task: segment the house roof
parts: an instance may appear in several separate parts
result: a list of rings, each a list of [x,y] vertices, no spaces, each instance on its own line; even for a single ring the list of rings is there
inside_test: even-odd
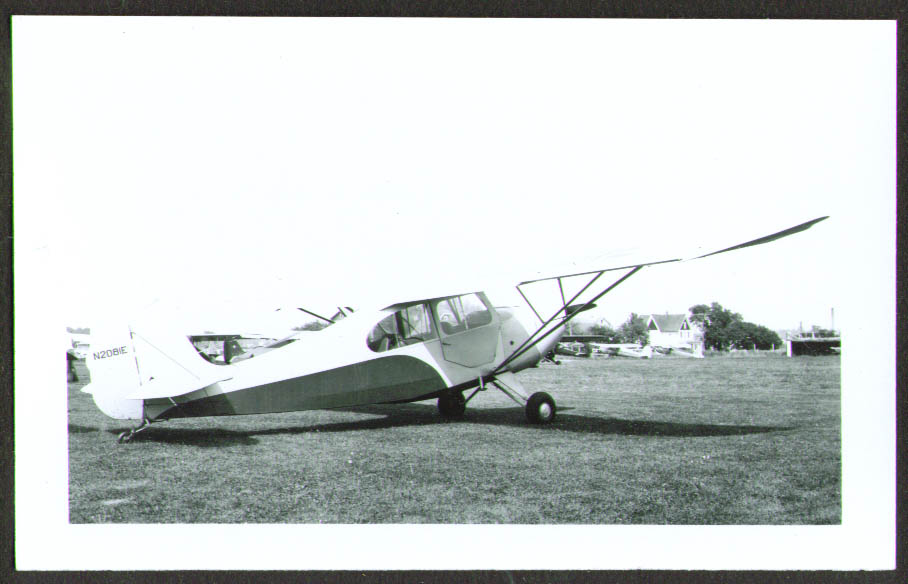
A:
[[[647,324],[650,320],[654,321],[660,332],[676,332],[680,331],[681,326],[687,319],[687,314],[652,314],[647,320]]]

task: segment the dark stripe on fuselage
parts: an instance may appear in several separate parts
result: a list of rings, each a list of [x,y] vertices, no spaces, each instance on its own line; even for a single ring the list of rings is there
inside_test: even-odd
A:
[[[202,398],[174,406],[167,400],[148,400],[145,409],[156,419],[266,413],[345,407],[395,401],[413,401],[447,388],[445,382],[434,368],[416,357],[400,355],[380,358],[300,377]]]
[[[412,398],[383,402],[378,403],[406,403],[437,398],[446,393],[455,391],[462,392],[480,387],[479,379],[477,378],[454,386],[448,387]],[[488,385],[494,378],[494,376],[483,376],[483,383]]]

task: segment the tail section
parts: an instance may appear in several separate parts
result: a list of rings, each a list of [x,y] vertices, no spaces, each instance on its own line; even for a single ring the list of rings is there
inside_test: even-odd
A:
[[[232,367],[225,365],[214,365],[205,360],[193,346],[188,337],[168,332],[138,331],[129,326],[92,329],[91,350],[86,360],[92,381],[81,390],[91,394],[98,408],[109,417],[120,419],[144,419],[144,400],[174,397],[195,391],[232,377]]]
[[[137,356],[129,326],[120,327],[92,328],[90,349],[86,358],[86,364],[89,370],[91,381],[81,391],[91,394],[98,408],[107,416],[118,419],[143,419],[143,401],[139,399],[125,399],[124,396],[136,392],[140,387],[140,379]]]

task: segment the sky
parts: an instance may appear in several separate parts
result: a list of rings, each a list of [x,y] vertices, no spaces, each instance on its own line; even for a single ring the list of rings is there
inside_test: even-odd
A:
[[[838,325],[847,322],[843,268],[891,236],[894,205],[894,57],[891,38],[878,34],[884,23],[459,20],[107,18],[75,19],[47,17],[18,22],[14,30],[16,263],[49,264],[43,279],[69,326],[87,326],[101,318],[127,316],[150,307],[182,307],[198,316],[272,311],[277,306],[361,306],[418,292],[426,281],[472,282],[487,274],[525,280],[539,268],[640,245],[665,250],[656,260],[714,239],[736,243],[827,214],[831,219],[790,240],[683,265],[647,268],[604,299],[596,313],[619,325],[630,312],[684,312],[693,304],[717,301],[752,321],[777,329],[829,325],[834,308]]]
[[[481,288],[473,282],[523,281],[549,269],[571,273],[588,258],[637,247],[653,261],[724,248],[828,214],[830,219],[785,240],[700,260],[645,268],[598,303],[597,313],[617,326],[631,313],[685,312],[691,305],[716,301],[750,321],[776,329],[832,325],[843,330],[843,529],[773,528],[750,539],[739,531],[660,530],[634,548],[627,529],[589,526],[615,550],[607,567],[769,567],[831,568],[886,567],[891,561],[893,463],[896,53],[894,22],[809,21],[358,19],[13,17],[14,235],[18,566],[137,566],[168,534],[161,529],[125,550],[118,538],[67,525],[66,399],[50,400],[38,389],[59,386],[63,371],[47,367],[48,331],[149,314],[188,328],[280,318],[298,305],[326,311],[339,304],[357,307]],[[508,531],[506,538],[478,530],[458,543],[491,553],[480,566],[510,567],[539,542],[537,532]],[[603,568],[601,553],[583,555],[583,546],[562,546],[545,568]],[[269,567],[294,566],[277,537],[255,557]],[[233,549],[260,531],[204,532],[202,539]],[[48,534],[63,538],[58,556],[45,554]],[[168,550],[168,566],[180,568],[186,549]],[[410,542],[436,542],[432,525]],[[364,559],[363,566],[384,566],[384,556]],[[404,565],[428,559],[430,554],[405,556]],[[759,564],[745,552],[761,548]],[[702,550],[728,550],[703,559]]]

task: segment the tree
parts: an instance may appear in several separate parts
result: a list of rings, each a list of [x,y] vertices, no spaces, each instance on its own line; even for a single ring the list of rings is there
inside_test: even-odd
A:
[[[627,321],[620,326],[618,331],[618,335],[623,343],[635,343],[644,346],[648,344],[649,340],[649,333],[646,326],[646,321],[640,316],[631,312]]]
[[[610,326],[597,324],[590,327],[590,334],[604,337],[606,343],[621,343],[621,334]]]
[[[732,323],[726,330],[727,336],[730,346],[739,349],[749,349],[768,350],[776,346],[781,345],[781,340],[775,332],[763,326],[757,325],[753,323],[741,321]]]
[[[712,302],[710,306],[699,304],[690,308],[691,316],[690,321],[699,325],[704,335],[704,346],[708,349],[724,351],[731,347],[732,340],[729,335],[728,327],[736,322],[743,322],[742,316],[722,307],[718,302]]]
[[[709,307],[701,303],[690,308],[691,315],[690,321],[700,326],[703,331],[705,348],[722,351],[732,348],[741,349],[749,349],[756,348],[764,351],[780,345],[782,341],[775,332],[763,326],[744,321],[741,315],[724,308],[718,302],[713,302]]]
[[[718,302],[714,302],[708,306],[704,304],[699,304],[690,307],[691,317],[691,322],[698,324],[703,331],[703,345],[708,349],[713,349],[717,351],[726,351],[731,347],[732,341],[729,335],[728,327],[734,322],[743,322],[741,315],[724,308]]]

